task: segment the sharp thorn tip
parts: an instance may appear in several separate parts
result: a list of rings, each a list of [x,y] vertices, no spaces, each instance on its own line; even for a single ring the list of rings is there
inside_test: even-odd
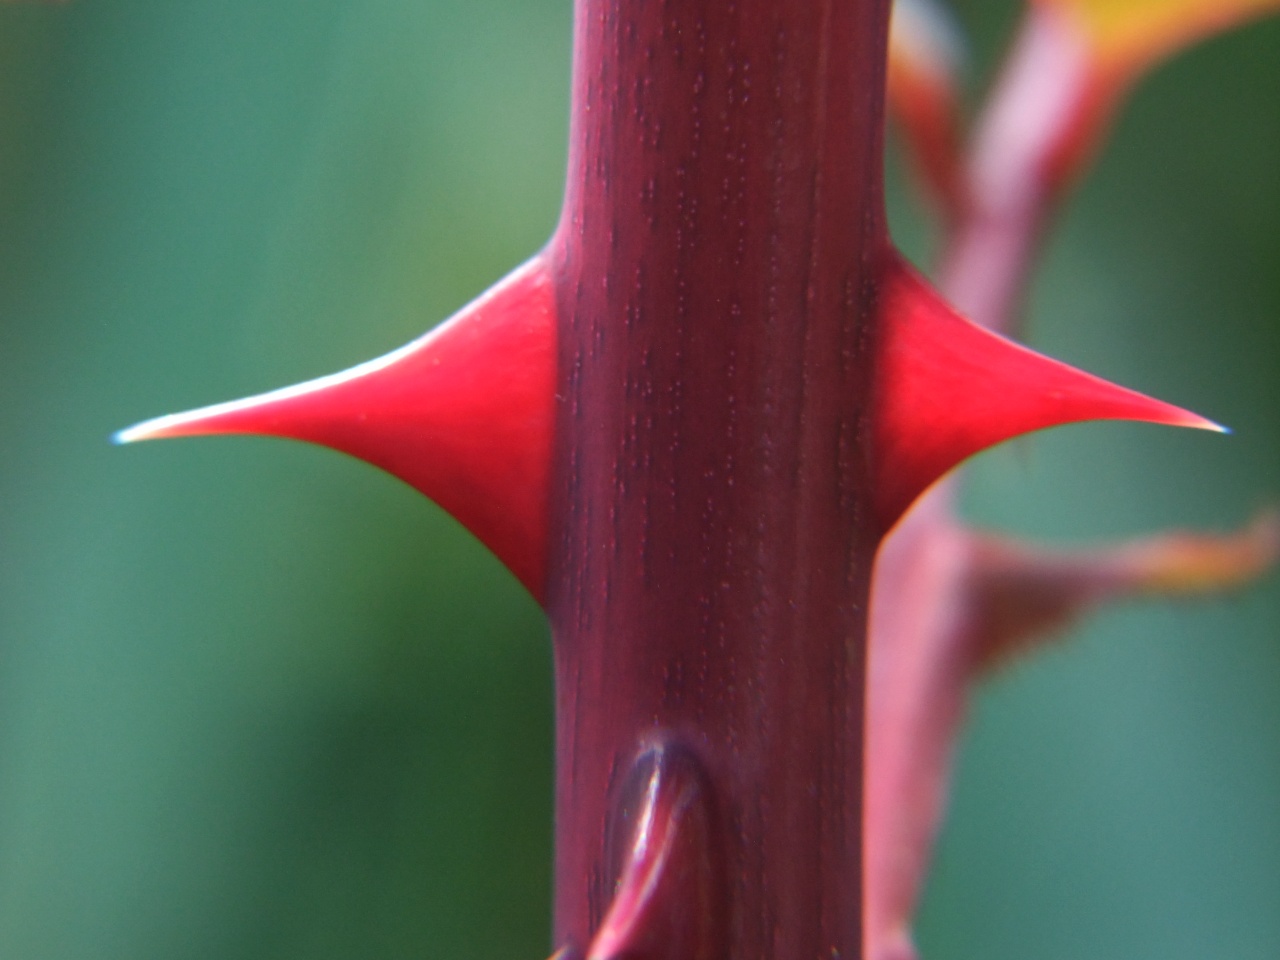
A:
[[[149,439],[155,420],[148,420],[117,431],[110,435],[109,441],[114,445],[120,446],[143,440]]]
[[[1184,415],[1179,421],[1171,421],[1169,425],[1182,427],[1229,435],[1233,433],[1231,428],[1198,414],[1188,411],[1183,411]]]

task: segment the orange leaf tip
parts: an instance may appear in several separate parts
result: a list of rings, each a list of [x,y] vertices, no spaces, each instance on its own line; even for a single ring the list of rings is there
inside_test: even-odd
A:
[[[1029,15],[1022,31],[1020,65],[1018,78],[1023,89],[1015,99],[1032,128],[1052,127],[1052,138],[1045,143],[1042,176],[1054,189],[1079,175],[1095,152],[1105,130],[1127,92],[1146,72],[1190,45],[1280,10],[1280,0],[1030,0]],[[1024,141],[1027,135],[1013,131],[1013,136]]]
[[[1118,80],[1133,78],[1157,62],[1198,41],[1280,10],[1280,0],[1033,0],[1034,6],[1059,12],[1085,37],[1099,69]]]
[[[953,467],[975,453],[1027,432],[1079,421],[1123,419],[1225,432],[1223,427],[1195,414],[1102,380],[983,329],[959,315],[904,261],[895,254],[888,263],[881,290],[881,328],[871,409],[871,479],[877,520],[887,531],[921,492]]]
[[[534,258],[428,334],[384,356],[339,373],[253,397],[153,419],[119,432],[115,442],[216,434],[257,434],[290,438],[328,446],[378,466],[430,497],[468,528],[508,566],[535,597],[542,598],[555,373],[554,291],[540,259]]]

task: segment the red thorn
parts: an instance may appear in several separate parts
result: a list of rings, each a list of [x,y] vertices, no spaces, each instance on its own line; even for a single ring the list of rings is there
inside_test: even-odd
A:
[[[881,289],[881,326],[872,409],[872,480],[877,518],[887,530],[923,490],[967,457],[1016,436],[1044,428],[1087,420],[1124,419],[1220,431],[1224,428],[1196,414],[1118,386],[1054,360],[983,329],[960,316],[908,265],[895,254],[888,264]]]
[[[718,960],[723,951],[723,909],[719,867],[713,839],[714,820],[708,784],[700,763],[686,750],[660,745],[643,754],[634,768],[615,827],[621,847],[613,851],[618,866],[617,879],[609,908],[587,951],[587,960]]]
[[[383,468],[437,502],[484,542],[539,600],[543,590],[555,369],[554,292],[544,266],[536,258],[421,338],[385,356],[340,373],[254,397],[148,421],[118,433],[117,442],[211,434],[259,434],[291,438],[329,446]]]

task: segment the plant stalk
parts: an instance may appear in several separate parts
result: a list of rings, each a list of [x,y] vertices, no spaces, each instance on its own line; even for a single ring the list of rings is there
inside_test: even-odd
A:
[[[861,957],[862,813],[867,598],[878,531],[870,513],[866,422],[879,274],[888,252],[882,201],[882,142],[887,4],[884,0],[577,0],[569,179],[561,221],[548,252],[559,314],[557,410],[547,602],[555,642],[557,747],[555,939],[558,946],[588,952],[618,888],[623,863],[611,848],[625,826],[636,765],[648,770],[663,750],[698,768],[700,814],[695,868],[677,863],[664,882],[702,885],[681,903],[712,902],[710,926],[695,939],[694,957],[775,960]],[[675,956],[676,948],[655,940],[633,948],[642,956]]]

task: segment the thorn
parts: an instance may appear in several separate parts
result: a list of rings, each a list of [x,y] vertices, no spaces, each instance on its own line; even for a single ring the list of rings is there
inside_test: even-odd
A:
[[[587,960],[719,960],[723,947],[723,893],[714,837],[714,819],[707,779],[699,762],[687,750],[661,744],[645,752],[635,764],[614,829],[621,844],[613,850],[618,873],[609,908],[587,951]]]
[[[536,257],[428,334],[384,356],[342,372],[253,397],[153,419],[118,432],[115,443],[212,434],[263,434],[323,444],[381,467],[437,502],[490,548],[538,599],[542,597],[555,375],[554,293],[548,273]]]
[[[881,295],[882,321],[872,407],[871,469],[877,519],[886,531],[922,491],[967,457],[1003,441],[1039,429],[1086,420],[1126,419],[1223,432],[1222,427],[1200,416],[1092,376],[983,329],[960,316],[900,257],[895,254],[885,273]]]

